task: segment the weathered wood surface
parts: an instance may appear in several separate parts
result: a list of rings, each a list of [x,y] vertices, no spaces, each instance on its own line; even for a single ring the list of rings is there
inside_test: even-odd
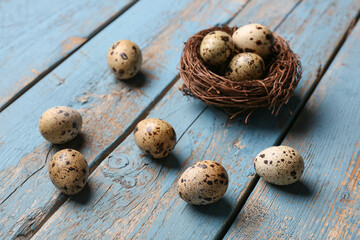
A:
[[[47,176],[47,167],[43,168],[48,150],[50,157],[58,148],[71,147],[83,152],[93,170],[110,150],[119,144],[137,119],[144,115],[148,107],[160,98],[162,93],[172,84],[178,73],[177,67],[184,40],[199,30],[227,21],[241,9],[245,1],[229,1],[225,7],[221,2],[195,1],[179,1],[175,2],[159,1],[142,1],[136,4],[98,34],[0,114],[0,159],[7,159],[0,162],[0,229],[0,237],[4,238],[22,236],[28,239],[55,210],[65,201],[66,197],[58,192],[52,185]],[[67,105],[80,110],[84,120],[82,134],[69,144],[53,147],[44,141],[37,128],[38,119],[45,110],[56,105]],[[135,41],[143,49],[144,61],[141,73],[129,83],[116,80],[110,73],[106,61],[106,52],[113,42],[120,39],[129,39]]]
[[[142,155],[135,146],[131,134],[95,171],[89,181],[89,190],[76,198],[68,200],[44,225],[34,237],[38,239],[55,236],[64,238],[73,237],[79,239],[90,236],[80,230],[89,228],[93,238],[109,238],[178,239],[211,239],[221,235],[231,214],[235,212],[242,195],[253,176],[252,158],[261,150],[274,144],[286,129],[291,117],[284,110],[277,119],[264,112],[255,113],[249,125],[244,126],[240,120],[227,122],[227,116],[213,110],[194,100],[184,103],[185,98],[176,90],[180,83],[177,83],[150,114],[150,117],[160,117],[170,122],[175,128],[178,136],[184,134],[177,145],[174,154],[163,161],[153,161]],[[293,99],[292,106],[295,110],[317,79],[316,73],[322,74],[321,67],[327,64],[356,15],[359,6],[357,1],[338,2],[334,1],[303,1],[285,20],[276,31],[289,39],[292,47],[301,57],[305,68],[304,77],[296,93],[297,98]],[[176,181],[180,173],[197,160],[210,159],[221,162],[229,170],[230,180],[230,188],[222,201],[207,207],[195,207],[187,204],[178,198],[176,191]],[[236,20],[240,24],[251,20],[241,17],[242,13],[251,15],[245,9],[253,4],[250,2]]]
[[[299,150],[305,159],[305,172],[300,182],[287,187],[279,187],[260,181],[227,235],[226,239],[360,239],[360,128],[360,116],[359,112],[360,100],[359,96],[360,82],[356,80],[360,75],[360,63],[358,59],[360,55],[359,41],[360,33],[360,24],[358,23],[306,105],[304,109],[283,143]]]
[[[70,0],[60,1],[48,1],[36,0],[26,3],[23,1],[13,0],[11,1],[1,1],[0,6],[0,75],[0,112],[12,101],[32,85],[37,82],[46,71],[60,61],[94,34],[104,24],[120,14],[123,11],[134,1],[129,0],[93,1],[84,0],[76,1]]]

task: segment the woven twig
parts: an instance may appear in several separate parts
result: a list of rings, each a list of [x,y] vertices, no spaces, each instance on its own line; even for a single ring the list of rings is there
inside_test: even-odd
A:
[[[232,81],[221,75],[221,70],[216,72],[208,68],[200,58],[199,49],[201,42],[205,35],[212,31],[219,30],[227,32],[231,35],[237,28],[223,27],[215,27],[201,31],[193,36],[186,42],[180,62],[180,74],[184,82],[180,89],[184,94],[196,97],[208,104],[222,109],[231,114],[231,118],[243,112],[249,112],[250,114],[256,109],[263,108],[267,108],[271,110],[273,114],[277,114],[282,106],[287,103],[297,85],[302,73],[302,67],[297,55],[293,53],[288,44],[282,37],[273,32],[274,38],[273,55],[267,62],[266,73],[266,77],[262,79],[242,81]]]

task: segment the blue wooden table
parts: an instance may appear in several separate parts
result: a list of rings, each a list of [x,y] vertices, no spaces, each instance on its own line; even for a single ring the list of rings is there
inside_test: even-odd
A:
[[[247,0],[209,1],[113,0],[109,1],[83,0],[76,1],[64,0],[52,1],[36,0],[29,2],[12,0],[0,1],[0,239],[259,239],[360,239],[360,45],[359,0]],[[266,110],[256,111],[245,126],[243,115],[231,121],[228,116],[207,106],[199,100],[184,97],[178,89],[182,82],[178,70],[183,43],[196,32],[217,25],[238,26],[253,22],[264,24],[285,38],[300,57],[304,69],[303,76],[290,102],[275,117]],[[186,168],[198,161],[207,159],[221,162],[228,171],[230,178],[229,190],[220,201],[208,206],[192,206],[181,200],[176,193],[177,178]],[[270,146],[282,144],[299,149],[305,161],[305,171],[300,181],[287,187],[279,187],[265,183],[255,173],[252,162],[257,153]],[[87,159],[91,173],[88,184],[80,194],[70,197],[60,193],[48,178],[46,160],[63,147],[78,149]],[[172,155],[160,161],[155,161],[142,154],[135,145],[132,132],[138,121],[150,117],[165,119],[175,128],[179,140]],[[83,117],[83,130],[76,139],[64,145],[52,145],[43,139],[38,130],[38,121],[42,113],[50,107],[64,105],[78,109]],[[107,50],[116,40],[128,39],[137,43],[143,51],[143,63],[141,72],[129,81],[119,81],[111,74],[106,61]]]

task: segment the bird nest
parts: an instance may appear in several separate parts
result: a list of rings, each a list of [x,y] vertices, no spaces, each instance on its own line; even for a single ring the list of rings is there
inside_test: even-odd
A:
[[[199,50],[202,40],[208,33],[218,30],[226,32],[231,35],[236,31],[236,27],[232,28],[225,26],[223,27],[215,27],[201,31],[190,38],[185,44],[180,62],[180,74],[184,82],[180,88],[183,94],[193,96],[199,98],[207,104],[222,109],[231,115],[230,119],[243,112],[248,112],[245,122],[254,110],[262,108],[269,108],[275,116],[282,106],[287,103],[289,99],[293,94],[302,74],[302,67],[297,55],[291,50],[288,44],[282,37],[273,32],[274,41],[271,58],[265,60],[266,66],[266,76],[262,79],[239,81],[233,81],[225,77],[224,68],[216,69],[210,69],[202,60],[200,56]]]

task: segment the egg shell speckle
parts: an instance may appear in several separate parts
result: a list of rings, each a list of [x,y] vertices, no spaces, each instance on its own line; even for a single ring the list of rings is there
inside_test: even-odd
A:
[[[142,54],[140,48],[133,42],[129,40],[120,40],[113,44],[108,51],[107,56],[107,60],[109,67],[113,73],[117,76],[117,78],[125,80],[134,77],[140,69],[142,62]]]
[[[260,79],[263,77],[265,70],[265,64],[263,60],[259,55],[252,53],[241,53],[234,56],[229,65],[226,73],[226,77],[234,81],[242,81],[249,80]]]
[[[214,66],[223,64],[228,61],[232,54],[234,50],[234,44],[232,38],[228,33],[221,31],[214,31],[207,34],[203,39],[200,46],[200,55],[206,64]]]
[[[79,152],[75,150],[71,149],[64,149],[57,152],[49,163],[48,166],[48,170],[49,176],[53,184],[62,192],[68,195],[73,195],[79,193],[83,188],[86,185],[89,174],[89,170],[88,165],[83,155]]]
[[[76,137],[81,129],[82,125],[82,118],[79,112],[74,109],[70,107],[64,106],[58,106],[47,110],[48,111],[44,112],[39,121],[39,129],[42,136],[48,141],[55,144],[60,144],[65,143],[71,140]]]
[[[222,198],[228,188],[229,180],[227,172],[224,167],[220,164],[216,162],[208,160],[204,160],[196,163],[196,164],[188,168],[181,176],[178,181],[177,188],[178,193],[181,198],[185,201],[191,204],[196,205],[207,205],[215,202]]]
[[[150,118],[149,119],[145,119],[139,122],[135,128],[134,133],[134,138],[137,145],[143,152],[155,158],[162,158],[168,156],[171,152],[175,146],[176,142],[176,135],[175,131],[171,125],[165,121],[160,119]]]
[[[275,146],[266,149],[259,153],[254,160],[254,166],[257,173],[262,178],[267,182],[277,185],[288,185],[298,181],[302,174],[304,170],[304,161],[302,157],[298,151],[290,147],[286,146]]]
[[[269,28],[263,25],[259,24],[249,24],[244,26],[243,26],[236,30],[233,34],[232,38],[235,45],[237,49],[241,52],[250,52],[255,53],[259,55],[265,59],[272,53],[272,47],[274,42],[273,35]]]

